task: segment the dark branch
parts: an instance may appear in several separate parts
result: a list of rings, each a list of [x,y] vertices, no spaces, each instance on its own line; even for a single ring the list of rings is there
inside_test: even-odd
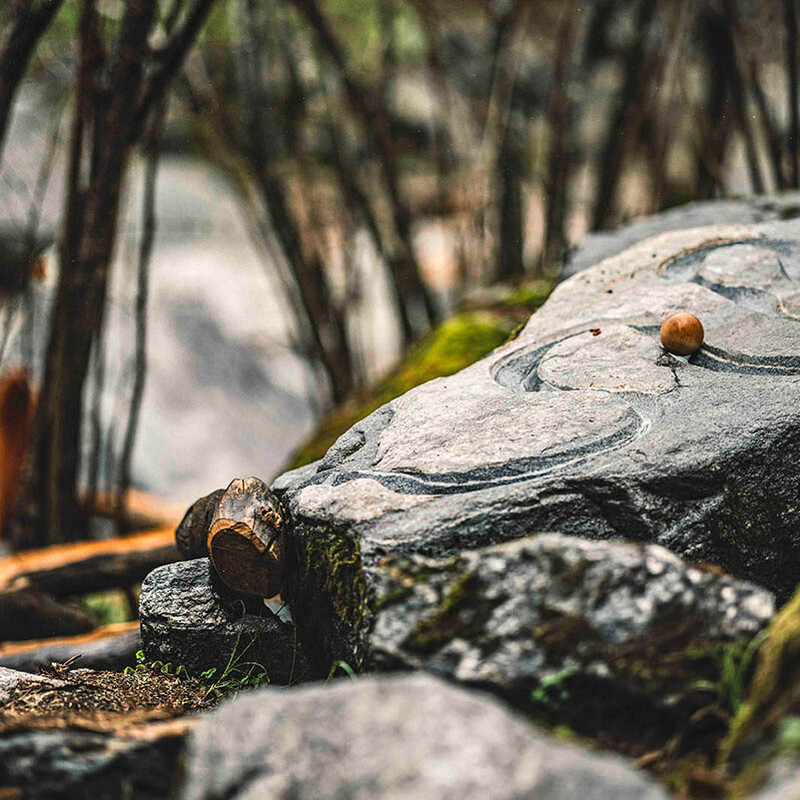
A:
[[[0,156],[2,153],[3,145],[10,117],[13,100],[35,47],[64,0],[48,0],[37,6],[33,0],[27,0],[16,5],[12,12],[12,20],[7,30],[0,52]]]

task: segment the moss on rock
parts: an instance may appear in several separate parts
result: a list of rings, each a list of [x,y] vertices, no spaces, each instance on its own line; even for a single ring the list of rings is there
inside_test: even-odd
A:
[[[363,665],[357,638],[367,620],[366,587],[358,541],[326,527],[317,526],[312,528],[299,528],[292,535],[294,567],[285,591],[303,639],[313,645],[311,655],[313,670],[320,676],[327,674],[327,667],[342,660],[357,671]]]
[[[481,630],[481,616],[478,609],[470,603],[478,577],[472,572],[464,572],[457,575],[453,581],[448,585],[440,606],[428,616],[422,618],[406,640],[405,644],[413,652],[428,652],[437,648],[456,637],[469,639],[473,635],[479,634]]]
[[[740,762],[748,756],[744,751],[749,747],[757,749],[773,738],[770,734],[780,721],[798,701],[800,689],[800,588],[776,616],[769,627],[760,649],[754,675],[745,700],[734,719],[727,737],[721,749],[722,763],[729,765]]]

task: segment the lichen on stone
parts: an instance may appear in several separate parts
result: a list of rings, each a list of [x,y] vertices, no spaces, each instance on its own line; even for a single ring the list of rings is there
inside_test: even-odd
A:
[[[302,528],[295,530],[292,537],[296,562],[295,574],[287,588],[287,595],[298,623],[305,629],[305,638],[317,644],[316,658],[318,671],[325,672],[322,666],[342,660],[355,669],[361,669],[362,659],[358,645],[358,636],[367,619],[366,584],[362,568],[360,549],[357,541],[326,526],[317,526],[308,529]]]

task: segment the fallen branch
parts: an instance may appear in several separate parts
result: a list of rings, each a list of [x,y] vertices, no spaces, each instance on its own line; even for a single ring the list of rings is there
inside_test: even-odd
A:
[[[262,480],[252,477],[245,480],[233,480],[221,498],[213,516],[208,538],[208,552],[212,563],[223,582],[231,588],[242,593],[267,598],[277,595],[281,586],[284,516],[279,501]]]
[[[142,580],[147,574],[158,566],[180,560],[180,555],[175,545],[173,528],[166,527],[137,535],[108,540],[59,545],[39,550],[28,551],[0,559],[0,598],[16,580],[24,578],[33,586],[56,597],[63,597],[111,588],[130,586]],[[0,639],[3,630],[0,624]]]
[[[18,578],[0,593],[0,641],[14,641],[51,636],[67,636],[85,633],[94,627],[94,622],[88,614],[57,601],[24,578]]]
[[[120,670],[134,662],[136,653],[141,647],[138,621],[102,626],[85,635],[14,642],[0,646],[0,666],[27,672],[35,672],[50,667],[51,663],[63,663],[80,653],[80,659],[75,663],[75,667],[102,670]]]

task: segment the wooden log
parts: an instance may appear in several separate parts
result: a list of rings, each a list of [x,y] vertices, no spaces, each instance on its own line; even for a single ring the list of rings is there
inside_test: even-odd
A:
[[[221,580],[230,588],[240,593],[267,598],[279,594],[281,585],[285,514],[280,502],[263,481],[251,477],[232,481],[219,501],[213,515],[208,536],[208,552],[213,565]]]
[[[0,594],[0,641],[13,641],[54,636],[66,636],[84,633],[92,629],[94,624],[90,616],[79,610],[58,602],[23,577],[19,577],[5,587]]]
[[[136,653],[141,647],[138,621],[103,626],[83,635],[22,641],[0,645],[0,666],[26,672],[36,672],[54,663],[63,663],[80,654],[80,659],[75,663],[74,667],[102,670],[119,670],[134,663]]]
[[[208,556],[208,536],[216,509],[226,490],[219,489],[198,500],[189,508],[175,531],[176,544],[182,556],[186,559]]]
[[[131,536],[107,540],[58,545],[38,550],[30,550],[0,559],[0,596],[17,578],[25,578],[35,587],[56,597],[63,597],[111,588],[129,586],[140,581],[153,569],[164,564],[180,560],[180,555],[175,545],[173,530],[168,527]],[[4,638],[0,629],[0,639]]]

